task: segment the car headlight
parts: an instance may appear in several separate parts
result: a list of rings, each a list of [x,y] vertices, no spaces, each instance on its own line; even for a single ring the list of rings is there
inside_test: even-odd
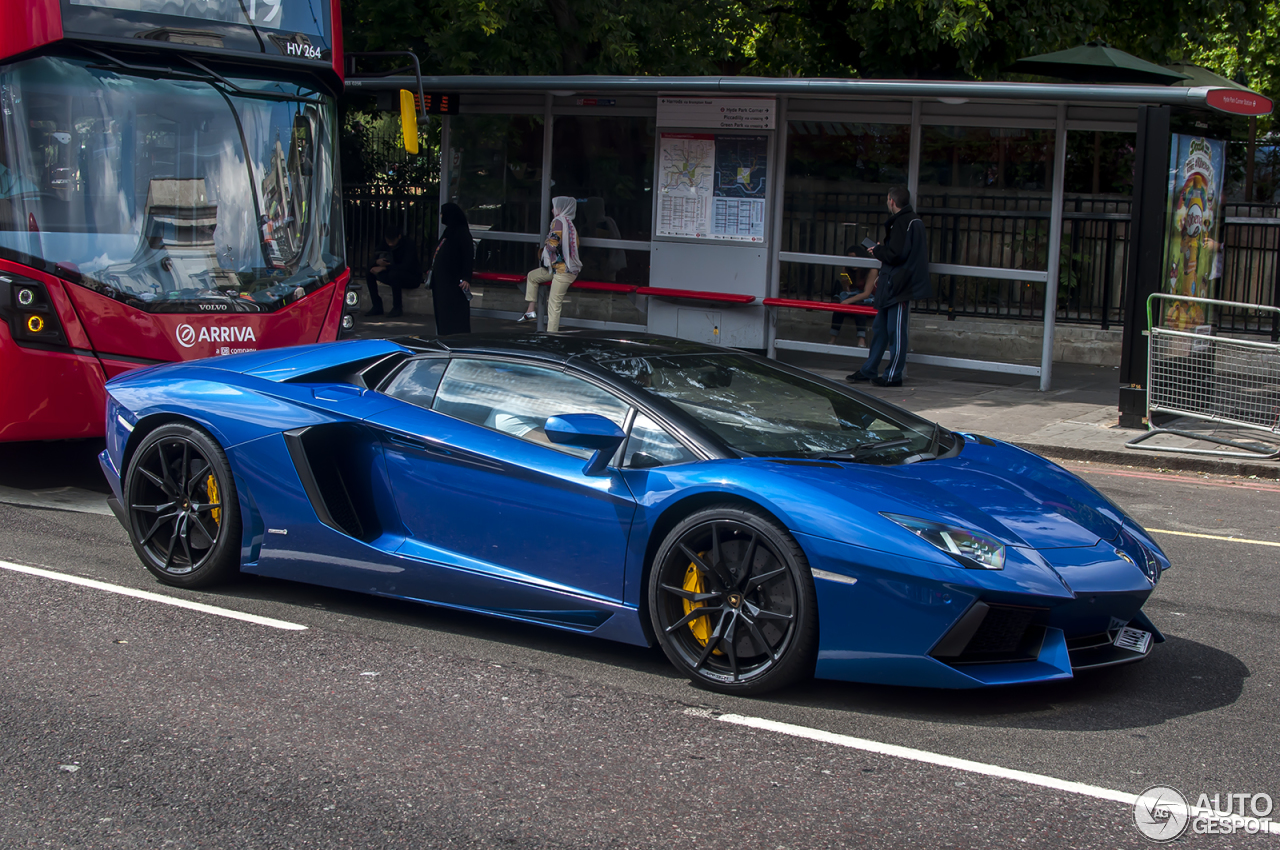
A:
[[[882,516],[900,525],[952,557],[964,567],[972,569],[1002,570],[1005,565],[1005,545],[984,534],[932,521],[904,515],[882,512]]]

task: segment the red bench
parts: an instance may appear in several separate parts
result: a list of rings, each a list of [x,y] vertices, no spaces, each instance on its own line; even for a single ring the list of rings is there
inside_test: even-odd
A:
[[[629,294],[637,291],[640,288],[634,285],[609,282],[584,280],[578,279],[571,284],[571,289]],[[525,275],[489,272],[473,272],[473,279],[505,283],[523,284],[527,281]],[[550,286],[550,281],[545,281],[541,285]]]
[[[637,294],[646,296],[682,300],[703,301],[727,304],[745,305],[755,302],[755,296],[735,293],[729,293],[654,287],[650,286],[637,289]]]
[[[843,304],[835,302],[822,302],[797,299],[775,298],[765,298],[762,303],[767,307],[785,307],[801,309],[812,311],[816,310],[841,313],[875,316],[877,312],[875,308],[861,304]]]
[[[740,305],[750,304],[756,302],[756,297],[751,295],[655,287],[647,287],[618,283],[577,279],[571,285],[572,289],[628,294],[635,294],[644,296]],[[473,272],[473,279],[503,283],[522,284],[527,280],[525,276],[516,274],[489,272]],[[546,281],[540,285],[549,286],[551,281]]]

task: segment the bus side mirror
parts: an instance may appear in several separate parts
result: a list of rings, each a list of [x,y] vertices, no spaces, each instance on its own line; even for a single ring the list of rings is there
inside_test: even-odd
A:
[[[405,150],[411,155],[419,155],[419,144],[417,111],[412,93],[407,90],[401,89],[399,93],[400,99],[400,113],[403,139]]]

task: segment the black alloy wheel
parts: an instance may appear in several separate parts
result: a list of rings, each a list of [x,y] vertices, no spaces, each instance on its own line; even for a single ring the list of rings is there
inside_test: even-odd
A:
[[[681,522],[670,532],[656,554],[649,582],[649,601],[652,624],[666,656],[696,684],[720,692],[740,695],[765,693],[812,675],[816,656],[817,634],[816,595],[804,552],[785,530],[765,514],[731,505],[702,509]]]
[[[125,487],[131,542],[147,569],[161,581],[170,585],[192,588],[216,583],[239,568],[240,524],[238,504],[230,469],[224,453],[210,434],[189,425],[175,423],[160,427],[146,436],[129,461]]]

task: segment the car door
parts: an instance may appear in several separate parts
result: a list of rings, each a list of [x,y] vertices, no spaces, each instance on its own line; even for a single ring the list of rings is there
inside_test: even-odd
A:
[[[369,419],[381,435],[395,497],[409,537],[400,551],[403,555],[465,571],[470,575],[450,588],[437,588],[435,598],[472,607],[493,608],[492,593],[500,584],[507,599],[511,581],[554,593],[583,594],[611,601],[621,600],[628,538],[637,504],[616,468],[597,476],[583,473],[590,452],[548,443],[540,428],[548,417],[568,413],[599,413],[622,426],[629,410],[628,404],[597,385],[553,367],[499,359],[457,358],[450,361],[433,392],[397,386],[398,375],[387,385],[388,394],[404,402]],[[492,577],[491,583],[473,581],[477,574]]]

